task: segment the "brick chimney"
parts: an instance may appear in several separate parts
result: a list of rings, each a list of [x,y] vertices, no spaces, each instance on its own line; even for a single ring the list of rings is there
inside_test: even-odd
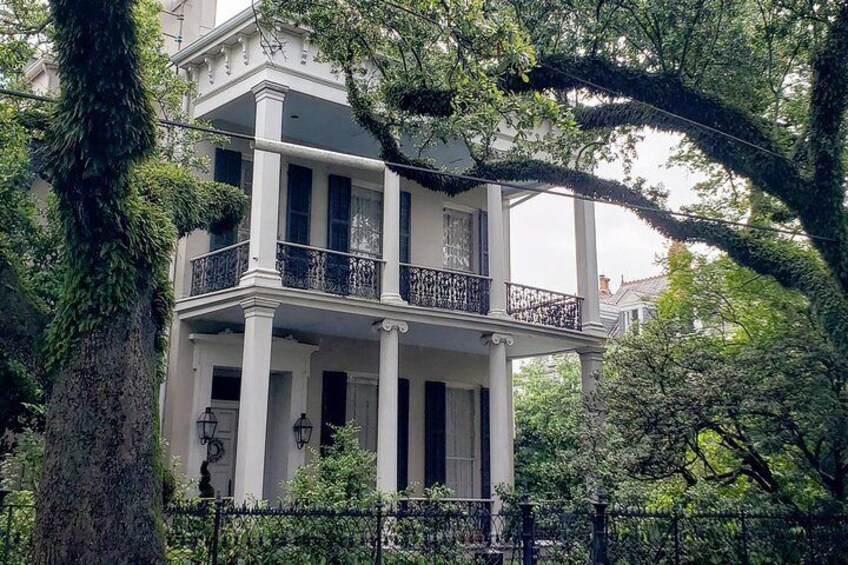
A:
[[[610,278],[605,275],[601,274],[599,277],[599,286],[600,294],[605,295],[611,295],[610,286]]]

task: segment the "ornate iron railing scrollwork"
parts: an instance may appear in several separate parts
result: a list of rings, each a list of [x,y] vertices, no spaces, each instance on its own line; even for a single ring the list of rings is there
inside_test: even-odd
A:
[[[249,247],[249,241],[244,241],[195,258],[191,260],[191,267],[192,275],[190,296],[196,296],[238,286],[241,277],[248,267]]]
[[[380,296],[381,261],[378,259],[290,243],[278,242],[276,267],[280,273],[284,287],[325,292],[331,294],[377,300]]]
[[[507,311],[514,319],[532,324],[548,326],[566,329],[581,330],[581,312],[582,298],[575,296],[543,289],[511,283],[507,283],[508,305]]]
[[[423,267],[406,264],[401,264],[400,270],[401,274],[400,291],[402,298],[412,305],[424,307],[463,311],[487,315],[489,307],[490,279],[474,274]]]

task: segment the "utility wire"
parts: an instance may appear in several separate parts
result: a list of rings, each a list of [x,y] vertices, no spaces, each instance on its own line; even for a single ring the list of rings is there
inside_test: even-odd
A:
[[[483,184],[494,184],[504,187],[532,193],[546,194],[571,199],[610,205],[631,209],[631,210],[656,213],[759,231],[763,231],[794,236],[803,235],[811,239],[826,241],[836,241],[832,238],[800,233],[795,231],[767,226],[751,225],[735,221],[664,209],[658,207],[627,203],[615,202],[604,199],[573,193],[552,192],[548,189],[528,186],[518,183],[438,170],[414,165],[389,161],[382,162],[390,167],[431,174]],[[157,119],[158,123],[164,127],[174,127],[188,129],[255,142],[257,138],[252,135],[165,119]],[[56,103],[56,99],[29,93],[0,88],[0,95],[22,98],[38,101]],[[370,158],[360,155],[336,152],[342,155],[363,158]]]
[[[251,135],[193,124],[160,118],[156,120],[161,126],[170,128],[174,127],[193,130],[218,135],[222,135],[254,142],[255,137]],[[0,88],[0,95],[32,100],[34,101],[56,103],[57,99],[35,94],[19,91],[11,90],[4,88]]]

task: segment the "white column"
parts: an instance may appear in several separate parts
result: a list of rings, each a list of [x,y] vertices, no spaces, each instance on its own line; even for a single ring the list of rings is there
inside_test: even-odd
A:
[[[505,334],[494,333],[483,336],[482,341],[489,349],[489,384],[490,456],[490,474],[492,487],[502,484],[512,486],[513,482],[512,468],[511,435],[510,396],[507,354],[506,347],[514,343],[513,337]]]
[[[487,184],[487,201],[489,274],[491,281],[489,316],[504,318],[507,317],[506,291],[506,269],[503,206],[501,187],[495,184]]]
[[[582,348],[577,350],[580,359],[581,367],[581,387],[583,399],[590,411],[598,414],[603,418],[603,407],[597,397],[598,387],[598,382],[602,368],[604,348],[600,346]]]
[[[377,489],[381,492],[396,492],[397,486],[398,405],[399,341],[399,333],[405,333],[409,330],[406,322],[390,319],[385,319],[374,324],[374,329],[380,333],[380,350],[378,400],[377,474]]]
[[[276,250],[279,202],[281,183],[281,155],[254,149],[250,228],[249,259],[248,269],[241,281],[242,286],[255,285],[277,288],[281,287],[281,279],[276,267]],[[255,121],[255,136],[259,138],[280,141],[282,136],[283,108],[287,87],[265,81],[253,88],[256,102]]]
[[[594,202],[574,199],[574,208],[577,279],[578,293],[583,299],[581,307],[581,318],[583,330],[603,332],[603,327],[600,320],[600,310],[598,280],[597,253]]]
[[[382,253],[383,267],[381,285],[381,302],[397,304],[404,304],[403,300],[399,293],[400,271],[399,263],[400,257],[400,176],[386,167],[384,172]]]
[[[263,490],[268,401],[274,314],[280,302],[256,297],[241,302],[245,316],[245,324],[238,424],[234,493],[235,499],[241,503],[251,497],[262,498]]]

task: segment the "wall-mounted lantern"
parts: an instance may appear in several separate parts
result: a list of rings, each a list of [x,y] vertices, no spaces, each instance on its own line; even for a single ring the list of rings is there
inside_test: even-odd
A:
[[[308,444],[311,438],[313,427],[311,421],[307,418],[305,413],[302,413],[300,417],[296,421],[293,427],[293,431],[298,449],[302,449],[304,445]]]
[[[206,444],[214,438],[218,423],[217,418],[211,408],[207,407],[196,422],[198,435],[202,445]]]

